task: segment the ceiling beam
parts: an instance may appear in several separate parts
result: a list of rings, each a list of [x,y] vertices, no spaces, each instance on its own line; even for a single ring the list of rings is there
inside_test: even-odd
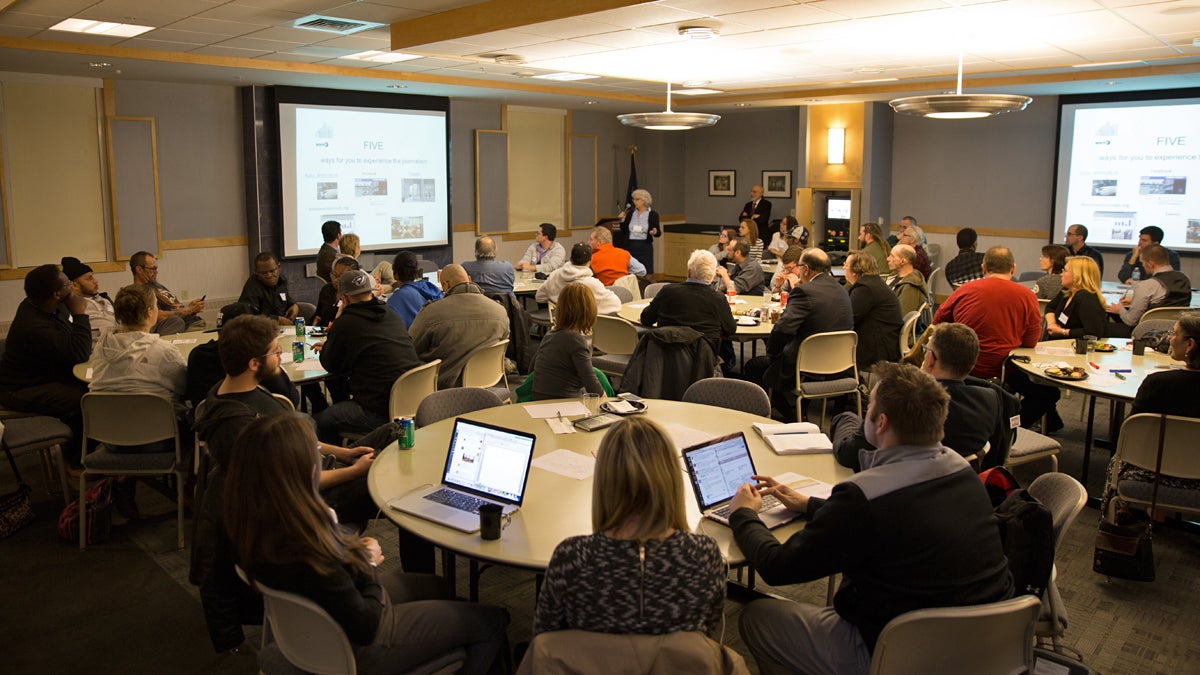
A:
[[[391,49],[396,50],[524,26],[537,23],[575,17],[598,12],[643,4],[647,4],[646,0],[574,0],[567,2],[560,0],[489,0],[484,2],[390,25]]]

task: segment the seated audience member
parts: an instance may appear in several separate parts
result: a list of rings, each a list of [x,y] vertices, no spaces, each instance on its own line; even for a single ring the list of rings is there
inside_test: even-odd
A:
[[[714,257],[718,264],[724,264],[726,255],[726,249],[730,241],[737,237],[737,228],[730,226],[722,227],[718,235],[717,243],[710,246],[708,250]]]
[[[1141,248],[1140,261],[1145,271],[1142,281],[1135,285],[1130,298],[1108,305],[1107,310],[1117,320],[1107,326],[1108,336],[1129,337],[1142,316],[1148,309],[1160,307],[1188,307],[1191,301],[1191,285],[1187,275],[1169,268],[1167,250],[1153,243]]]
[[[863,471],[835,486],[828,500],[805,496],[767,476],[755,476],[758,485],[743,484],[733,498],[730,522],[736,540],[748,563],[771,585],[809,582],[838,573],[844,574],[832,608],[776,599],[756,600],[744,608],[740,622],[740,634],[763,673],[868,673],[877,639],[886,624],[900,614],[922,608],[974,605],[1004,600],[1013,594],[1013,584],[988,495],[972,467],[957,453],[939,444],[950,395],[931,376],[909,365],[883,364],[871,393],[865,428],[866,439],[878,449],[863,452]],[[791,510],[805,515],[808,525],[781,544],[757,517],[762,494],[774,495]]]
[[[213,647],[220,652],[238,647],[244,639],[242,628],[244,612],[261,610],[261,599],[253,596],[246,602],[246,588],[234,574],[234,561],[228,554],[221,517],[224,482],[236,439],[255,418],[285,415],[291,410],[261,386],[272,378],[282,376],[280,361],[282,354],[277,326],[265,317],[243,314],[223,323],[218,347],[221,363],[227,375],[209,390],[195,422],[196,436],[205,443],[211,464],[207,475],[199,479],[189,575],[189,580],[200,588],[200,598]],[[333,456],[336,467],[318,472],[317,480],[326,500],[344,522],[366,523],[377,511],[366,487],[366,476],[374,457],[370,447],[346,448],[334,445],[313,443],[321,454]],[[433,571],[433,552],[428,549],[428,561],[420,571]],[[388,439],[364,437],[364,444],[372,440],[379,444]],[[401,536],[402,558],[406,540]]]
[[[189,352],[187,360],[187,381],[185,398],[196,408],[207,397],[210,390],[227,376],[220,358],[218,339],[214,339],[198,345]],[[297,408],[300,403],[300,393],[286,372],[281,367],[275,375],[264,378],[259,384],[269,392],[287,397]],[[231,321],[238,316],[255,314],[250,306],[240,303],[232,303],[221,308],[217,314],[216,328],[208,332],[219,332]],[[320,400],[314,403],[313,411],[315,415],[329,405],[318,385],[314,388]]]
[[[1200,396],[1195,392],[1200,391],[1200,312],[1186,312],[1175,324],[1171,333],[1169,354],[1172,359],[1183,362],[1184,368],[1159,371],[1147,375],[1139,387],[1129,414],[1150,413],[1195,418],[1200,418]],[[1101,512],[1108,513],[1108,501],[1114,497],[1115,486],[1112,482],[1114,474],[1118,480],[1134,480],[1145,483],[1154,482],[1154,472],[1123,464],[1109,469],[1104,495],[1105,505]],[[1183,478],[1162,474],[1160,480],[1160,488],[1200,491],[1200,480]],[[1154,514],[1155,520],[1161,520],[1161,514]]]
[[[384,294],[390,294],[394,289],[396,285],[396,281],[392,262],[385,260],[379,262],[370,272],[380,287]]]
[[[130,257],[129,263],[134,283],[154,286],[158,300],[159,320],[152,332],[162,335],[167,335],[185,331],[202,330],[205,324],[203,318],[197,315],[206,308],[203,298],[190,301],[185,305],[166,287],[158,282],[159,261],[147,251],[138,251]]]
[[[488,236],[483,236],[476,240],[474,251],[475,259],[462,264],[462,268],[466,270],[472,281],[485,293],[494,293],[513,294],[515,282],[515,272],[513,267],[509,262],[496,259],[496,245],[494,239]]]
[[[914,224],[901,231],[898,237],[898,244],[911,246],[914,250],[913,267],[920,272],[926,281],[932,273],[932,264],[926,249],[926,240],[923,231]]]
[[[744,219],[739,223],[738,238],[746,242],[750,248],[750,253],[748,259],[761,263],[763,248],[763,241],[760,239],[758,226],[754,220],[748,219]]]
[[[783,219],[791,223],[789,231],[787,235],[787,242],[789,247],[798,245],[802,247],[808,247],[810,235],[809,228],[805,226],[800,225],[794,217],[788,216]]]
[[[72,284],[72,290],[86,301],[86,312],[90,320],[93,346],[98,342],[102,335],[116,328],[113,303],[106,293],[101,293],[99,282],[95,277],[92,268],[73,257],[62,257],[61,262],[62,270]]]
[[[342,274],[348,271],[361,269],[359,262],[350,256],[341,256],[334,262],[330,272],[331,283],[324,284],[319,293],[315,312],[310,323],[317,327],[328,327],[337,316],[339,308],[339,296],[337,284]]]
[[[292,299],[289,293],[287,279],[280,275],[281,264],[272,252],[261,252],[255,258],[254,264],[255,268],[254,274],[245,282],[238,302],[250,305],[256,314],[272,318],[280,325],[291,325],[299,314],[299,306]]]
[[[627,275],[645,276],[647,272],[645,267],[626,250],[614,247],[612,241],[612,232],[607,227],[597,226],[590,232],[588,243],[592,251],[591,267],[595,277],[601,281],[605,286],[610,286],[618,279]]]
[[[956,235],[956,243],[959,250],[958,254],[945,265],[945,275],[948,282],[953,288],[965,283],[982,278],[982,265],[984,254],[976,251],[978,236],[973,228],[968,227],[960,229]]]
[[[339,241],[342,235],[340,222],[332,220],[324,222],[321,227],[323,243],[318,252],[316,263],[317,267],[316,274],[326,284],[333,283],[331,279],[332,265],[340,255]]]
[[[557,303],[559,294],[569,284],[576,283],[584,285],[592,291],[599,314],[615,314],[621,307],[621,300],[615,293],[594,277],[590,264],[592,259],[592,250],[588,244],[578,243],[572,247],[569,261],[558,269],[552,272],[535,294],[535,298],[538,303]]]
[[[880,271],[888,269],[888,256],[891,251],[891,247],[883,236],[879,225],[873,221],[863,222],[859,229],[858,240],[860,244],[860,252],[869,255],[876,263],[876,269]]]
[[[1086,240],[1088,235],[1088,228],[1081,224],[1072,224],[1067,229],[1065,236],[1066,244],[1069,251],[1068,255],[1077,256],[1085,255],[1092,258],[1097,264],[1098,268],[1103,276],[1104,265],[1102,253],[1097,249],[1086,244]]]
[[[874,259],[867,253],[860,251],[850,255],[844,265],[845,277],[853,313],[855,331],[858,335],[856,361],[860,371],[869,370],[876,361],[898,361],[900,357],[899,336],[903,321],[898,298],[887,286],[878,274]]]
[[[770,285],[772,293],[782,293],[801,283],[799,261],[804,248],[797,244],[793,244],[780,258],[779,268],[773,276]]]
[[[92,338],[86,300],[73,292],[71,283],[55,264],[47,264],[32,269],[24,276],[25,297],[19,304],[8,331],[0,364],[0,405],[18,411],[42,414],[60,419],[72,429],[77,439],[82,437],[81,398],[88,388],[73,375],[74,366],[89,359],[92,349]],[[76,442],[62,445],[63,457],[74,466],[79,463],[80,445]]]
[[[339,248],[341,255],[349,256],[358,259],[361,254],[361,244],[359,236],[353,233],[346,233],[341,236],[339,240]]]
[[[1062,288],[1062,282],[1061,275],[1065,267],[1067,256],[1067,249],[1061,246],[1052,244],[1043,247],[1039,261],[1039,269],[1046,273],[1036,281],[1032,288],[1037,298],[1048,300],[1052,299],[1058,295]]]
[[[1118,273],[1119,282],[1126,283],[1135,278],[1140,279],[1145,279],[1150,277],[1140,260],[1140,255],[1143,249],[1151,244],[1160,246],[1165,235],[1163,229],[1157,226],[1148,226],[1140,229],[1138,242],[1123,260],[1122,266]],[[1166,247],[1161,247],[1166,251],[1170,268],[1176,271],[1182,269],[1179,254]]]
[[[750,258],[750,247],[746,242],[739,239],[730,242],[727,260],[734,265],[732,272],[723,265],[717,266],[715,273],[717,278],[714,282],[714,286],[723,292],[732,291],[737,294],[760,294],[764,286],[764,275],[761,264],[757,261]]]
[[[535,241],[528,248],[516,266],[517,270],[537,272],[548,275],[562,266],[566,260],[566,252],[562,244],[556,241],[557,229],[552,223],[541,223],[535,233]]]
[[[771,227],[773,231],[771,239],[763,254],[768,254],[773,258],[778,258],[785,252],[789,245],[787,241],[787,237],[793,227],[792,222],[791,216],[771,222]]]
[[[461,265],[451,264],[442,269],[441,282],[446,294],[443,298],[425,305],[416,316],[409,331],[413,346],[421,361],[428,362],[440,358],[438,389],[452,388],[460,384],[462,370],[471,352],[481,347],[510,337],[510,325],[508,315],[500,304],[484,295],[478,286],[473,283]]]
[[[965,457],[976,454],[991,444],[982,464],[984,468],[1003,464],[1010,450],[1012,435],[1011,427],[998,393],[992,386],[969,376],[979,354],[979,341],[973,330],[963,324],[947,323],[933,326],[926,346],[921,369],[933,376],[949,395],[948,412],[940,442]],[[860,470],[860,451],[876,449],[866,440],[863,419],[853,411],[836,415],[831,425],[835,457],[840,464],[856,471]]]
[[[387,300],[387,306],[401,317],[406,327],[411,327],[419,311],[427,304],[443,297],[442,289],[425,278],[417,255],[410,251],[400,251],[394,258],[392,267],[395,278],[395,289]]]
[[[1103,337],[1105,326],[1104,300],[1100,292],[1099,270],[1092,259],[1086,256],[1068,257],[1061,278],[1064,289],[1045,307],[1045,320],[1047,339],[1063,339],[1087,336]],[[1021,407],[1021,425],[1029,428],[1040,421],[1043,415],[1047,415],[1045,434],[1061,430],[1063,423],[1055,407],[1061,395],[1058,387],[1034,383],[1023,371],[1014,368],[1009,370],[1007,377],[1009,385],[1023,396]]]
[[[916,258],[915,250],[911,246],[904,244],[898,244],[893,247],[887,257],[888,268],[895,274],[888,285],[899,299],[902,316],[906,315],[910,312],[919,310],[922,305],[928,301],[929,293],[925,277],[914,266]]]
[[[276,590],[298,594],[318,604],[337,622],[354,648],[356,664],[362,672],[403,673],[459,647],[466,652],[461,673],[487,673],[498,656],[505,661],[507,615],[503,609],[447,600],[449,590],[437,576],[397,573],[380,576],[375,567],[385,560],[378,541],[346,532],[317,490],[320,459],[310,423],[296,415],[279,415],[251,422],[235,444],[225,486],[224,519],[234,559],[251,580]]]
[[[340,439],[343,433],[365,434],[388,421],[388,407],[392,385],[399,376],[421,363],[413,347],[408,331],[400,317],[375,296],[373,279],[364,270],[345,272],[339,280],[339,289],[346,304],[341,314],[329,329],[328,337],[319,349],[321,366],[332,375],[347,377],[351,399],[337,402],[317,416],[319,436],[323,442],[332,443]]]
[[[737,327],[726,299],[722,294],[713,291],[711,285],[718,265],[710,252],[696,250],[690,255],[687,266],[688,278],[683,282],[668,285],[662,288],[642,311],[639,322],[644,326],[688,326],[703,334],[713,348],[714,352],[720,354],[721,340],[729,340],[736,332]]]
[[[1040,337],[1042,317],[1035,297],[1030,289],[1011,280],[1016,268],[1012,252],[1007,247],[995,246],[986,251],[983,266],[984,278],[959,287],[939,306],[932,323],[959,322],[971,327],[977,334],[980,344],[980,353],[972,374],[981,378],[996,378],[1000,376],[1003,362],[1015,347],[1033,347]]]
[[[591,393],[605,394],[592,366],[590,336],[596,321],[597,312],[594,297],[589,289],[581,284],[569,284],[560,291],[557,307],[555,328],[543,337],[534,358],[533,369],[535,376],[533,388],[533,400],[578,397],[582,388]]]
[[[681,631],[715,633],[723,612],[727,566],[715,541],[707,535],[691,533],[686,516],[684,486],[676,448],[661,427],[644,417],[629,417],[608,429],[596,454],[592,494],[592,534],[568,538],[555,548],[538,598],[533,634],[570,629],[619,634],[663,634]]]

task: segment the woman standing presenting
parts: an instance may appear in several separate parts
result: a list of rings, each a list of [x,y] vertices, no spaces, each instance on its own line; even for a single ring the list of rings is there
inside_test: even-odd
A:
[[[632,256],[644,265],[648,275],[654,273],[653,238],[661,236],[659,215],[650,208],[653,202],[651,194],[643,189],[633,190],[632,196],[634,208],[626,211],[619,227],[624,232],[625,246]]]

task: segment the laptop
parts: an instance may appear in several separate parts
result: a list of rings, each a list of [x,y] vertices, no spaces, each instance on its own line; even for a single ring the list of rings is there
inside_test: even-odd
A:
[[[388,507],[468,533],[480,530],[479,506],[488,503],[501,504],[505,515],[515,512],[522,503],[531,464],[536,435],[479,422],[458,418],[454,423],[441,484],[420,489],[389,502]]]
[[[751,478],[756,472],[743,432],[736,433],[709,440],[682,450],[684,462],[699,507],[704,517],[726,525],[729,524],[730,501],[741,484],[756,482]],[[791,521],[799,515],[789,510],[771,494],[763,497],[763,506],[757,515],[770,530]]]

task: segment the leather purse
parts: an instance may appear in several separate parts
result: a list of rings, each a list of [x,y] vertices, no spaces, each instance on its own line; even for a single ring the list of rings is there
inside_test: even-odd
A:
[[[4,451],[19,485],[16,491],[0,496],[0,538],[6,538],[33,521],[34,517],[30,495],[31,489],[21,478],[10,450],[5,446]]]
[[[1155,574],[1152,545],[1152,523],[1123,526],[1102,520],[1096,537],[1093,564],[1093,570],[1106,576],[1138,581],[1155,581]],[[1162,415],[1160,422],[1155,473],[1149,514],[1153,514],[1157,499],[1165,434],[1166,416]]]

